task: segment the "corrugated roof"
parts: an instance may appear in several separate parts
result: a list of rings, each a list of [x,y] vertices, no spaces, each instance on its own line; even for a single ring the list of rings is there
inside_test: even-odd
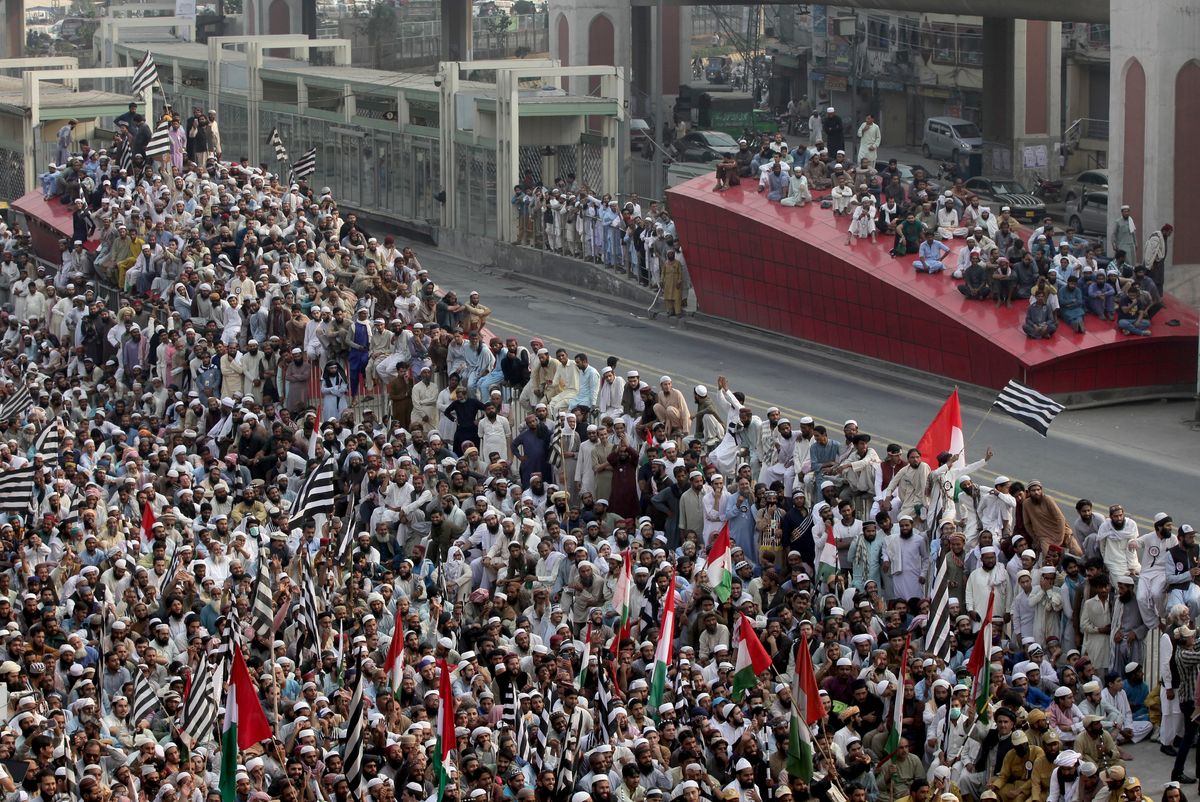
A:
[[[75,91],[56,83],[41,82],[40,97],[40,106],[45,109],[67,109],[75,107],[92,107],[110,105],[120,107],[126,105],[129,100],[128,96],[97,90],[87,90]],[[11,112],[24,112],[30,109],[24,102],[23,83],[21,79],[8,76],[0,76],[0,106]]]

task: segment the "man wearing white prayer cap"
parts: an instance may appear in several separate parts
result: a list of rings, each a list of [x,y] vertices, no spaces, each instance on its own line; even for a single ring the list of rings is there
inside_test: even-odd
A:
[[[758,794],[755,782],[755,770],[752,764],[744,757],[738,760],[734,766],[734,780],[724,787],[725,792],[732,790],[737,792],[737,802],[758,802]],[[728,800],[734,799],[731,795],[724,798]]]
[[[969,575],[967,582],[965,607],[974,622],[981,622],[994,592],[993,615],[993,623],[1002,623],[1012,608],[1014,593],[1009,574],[1006,568],[997,564],[998,551],[993,545],[980,548],[980,564]]]
[[[653,407],[656,419],[665,423],[667,430],[667,436],[673,438],[683,438],[691,434],[691,414],[686,400],[681,391],[673,387],[672,377],[664,375],[659,378],[659,386],[660,390],[658,400]]]
[[[1080,754],[1074,750],[1067,749],[1060,752],[1055,761],[1055,767],[1051,775],[1046,802],[1075,802],[1078,797]]]

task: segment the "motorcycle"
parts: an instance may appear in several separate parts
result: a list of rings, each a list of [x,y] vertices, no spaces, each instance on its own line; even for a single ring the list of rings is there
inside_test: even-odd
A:
[[[1062,180],[1052,180],[1042,177],[1038,174],[1034,173],[1033,177],[1035,185],[1032,194],[1045,202],[1058,202],[1063,186]]]

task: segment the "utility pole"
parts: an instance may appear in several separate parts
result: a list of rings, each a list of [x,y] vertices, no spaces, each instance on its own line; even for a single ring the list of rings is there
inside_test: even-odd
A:
[[[653,147],[652,164],[652,178],[653,200],[664,201],[663,150],[665,143],[665,107],[663,95],[663,71],[662,60],[664,51],[663,32],[663,0],[656,0],[652,15],[651,38],[655,45],[650,55],[651,61],[651,90],[654,112],[654,130],[650,139]]]

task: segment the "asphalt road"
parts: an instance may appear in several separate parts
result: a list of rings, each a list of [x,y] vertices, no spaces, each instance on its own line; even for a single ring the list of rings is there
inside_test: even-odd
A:
[[[652,381],[667,373],[687,395],[694,384],[715,385],[718,374],[727,376],[733,389],[743,391],[758,415],[774,405],[793,421],[806,414],[836,431],[851,417],[872,436],[880,453],[889,441],[908,447],[919,439],[945,397],[941,390],[896,389],[859,375],[854,365],[831,363],[824,356],[802,361],[698,331],[687,323],[678,328],[663,318],[652,320],[606,305],[603,299],[523,286],[516,276],[483,274],[459,256],[424,248],[419,257],[439,284],[464,294],[477,289],[493,313],[487,325],[499,336],[514,335],[524,344],[537,335],[552,349],[557,346],[587,353],[598,366],[611,354],[620,358],[619,371],[635,368]],[[1200,483],[1200,434],[1189,426],[1192,402],[1154,402],[1061,413],[1046,439],[1014,420],[964,400],[962,410],[968,461],[981,458],[989,445],[996,457],[974,477],[986,484],[999,473],[1024,481],[1040,479],[1071,520],[1075,500],[1087,497],[1100,508],[1120,501],[1143,528],[1160,509],[1171,513],[1177,523],[1200,524],[1195,502]],[[595,269],[581,262],[580,270]]]

